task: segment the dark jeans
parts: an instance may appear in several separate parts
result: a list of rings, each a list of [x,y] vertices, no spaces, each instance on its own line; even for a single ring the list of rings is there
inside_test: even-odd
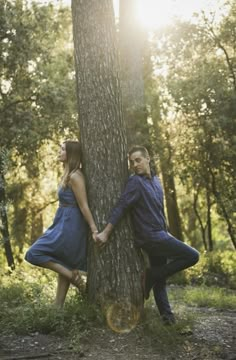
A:
[[[172,275],[180,271],[192,266],[197,263],[199,259],[199,255],[198,251],[173,237],[172,235],[164,231],[159,231],[155,239],[149,240],[141,247],[147,254],[150,260],[151,274],[154,283],[153,288],[154,296],[156,304],[161,315],[171,315],[172,313],[168,298],[166,287],[166,279]]]

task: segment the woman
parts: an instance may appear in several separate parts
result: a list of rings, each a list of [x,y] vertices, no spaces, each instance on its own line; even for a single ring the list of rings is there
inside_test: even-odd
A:
[[[98,231],[92,215],[88,205],[86,191],[85,180],[81,170],[81,149],[79,141],[65,141],[61,146],[58,160],[62,162],[64,166],[64,171],[58,193],[59,199],[59,207],[57,210],[53,224],[45,232],[29,249],[26,254],[25,259],[31,264],[50,269],[58,273],[58,283],[55,303],[60,307],[63,306],[70,283],[79,288],[81,281],[81,277],[78,270],[86,271],[86,255],[87,225],[88,224],[92,232],[93,239],[96,240],[95,236]]]

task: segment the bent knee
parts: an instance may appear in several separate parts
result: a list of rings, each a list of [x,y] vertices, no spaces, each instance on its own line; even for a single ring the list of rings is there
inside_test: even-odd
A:
[[[200,253],[196,250],[194,248],[194,253],[192,255],[192,265],[194,265],[198,262],[200,257]]]
[[[32,249],[28,249],[28,250],[25,254],[25,255],[24,259],[28,262],[34,265],[35,265],[34,256],[34,255],[31,250]]]

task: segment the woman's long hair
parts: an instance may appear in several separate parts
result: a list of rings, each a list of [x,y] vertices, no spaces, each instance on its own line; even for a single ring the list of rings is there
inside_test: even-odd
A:
[[[82,152],[80,143],[77,141],[73,141],[69,140],[64,142],[66,151],[66,157],[67,159],[65,168],[64,173],[62,177],[61,184],[62,187],[65,188],[67,187],[70,179],[71,174],[81,169],[82,165]]]

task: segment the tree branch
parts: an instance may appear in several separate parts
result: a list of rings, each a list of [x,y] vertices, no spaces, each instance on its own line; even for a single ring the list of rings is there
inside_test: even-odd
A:
[[[42,211],[50,205],[51,205],[57,202],[59,200],[57,199],[55,200],[54,200],[48,203],[41,208],[37,210],[36,214],[40,213]]]
[[[216,45],[222,50],[225,56],[228,67],[230,72],[233,79],[233,83],[235,92],[236,92],[236,77],[232,63],[230,59],[230,57],[226,49],[221,42],[218,36],[216,35],[212,26],[208,26],[208,31],[209,29],[211,36],[212,34],[212,39],[214,40]],[[207,26],[207,21],[205,18],[205,20]]]
[[[18,100],[9,104],[3,108],[0,112],[0,113],[4,113],[5,112],[11,107],[21,103],[26,103],[26,102],[35,100],[34,98],[33,100],[33,95],[28,98],[22,100]]]

